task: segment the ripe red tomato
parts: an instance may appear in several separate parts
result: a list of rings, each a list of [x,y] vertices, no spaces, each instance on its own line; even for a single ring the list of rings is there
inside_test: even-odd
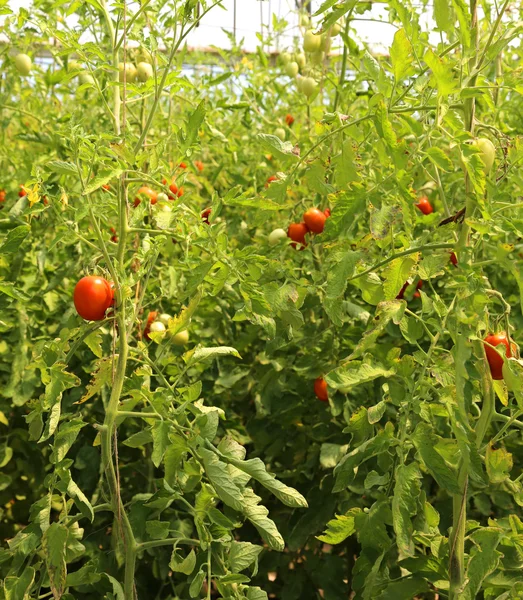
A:
[[[271,183],[278,180],[278,177],[275,175],[273,175],[269,177],[266,182],[265,187],[268,188],[270,184]]]
[[[183,187],[181,187],[178,189],[177,196],[180,197],[184,194],[184,190]]]
[[[145,339],[150,340],[149,333],[151,324],[156,321],[158,315],[158,311],[152,311],[150,312],[149,312],[144,330],[144,335]]]
[[[149,198],[152,205],[157,204],[157,192],[153,190],[147,186],[143,186],[137,191],[137,196],[134,201],[134,207],[136,207],[141,203],[140,194]]]
[[[110,227],[110,231],[113,235],[114,234],[116,233],[116,229],[114,227]]]
[[[203,162],[199,161],[195,161],[194,164],[198,171],[202,172],[204,170],[204,166]]]
[[[292,223],[289,227],[287,233],[288,237],[294,242],[291,245],[296,249],[300,244],[302,250],[307,246],[307,242],[305,241],[305,237],[309,230],[308,226],[304,222],[300,223]]]
[[[487,359],[489,364],[492,377],[495,380],[499,380],[503,379],[502,366],[503,368],[503,359],[497,351],[485,344],[484,346]],[[511,348],[505,332],[501,332],[496,334],[490,334],[483,340],[492,346],[497,346],[502,343],[506,347],[505,354],[506,357],[511,357],[513,356]]]
[[[90,321],[96,321],[104,319],[106,310],[113,304],[114,298],[114,292],[112,284],[102,277],[96,276],[86,276],[79,280],[75,287],[73,297],[75,307],[79,315],[84,319]]]
[[[24,186],[22,185],[20,185],[20,192],[19,190],[18,194],[20,198],[26,196],[27,194],[27,192]]]
[[[0,203],[2,203],[4,202],[6,198],[6,194],[5,190],[0,190]]]
[[[290,127],[294,122],[295,121],[294,117],[290,114],[287,114],[285,118],[285,120],[286,124]]]
[[[110,189],[110,188],[109,184],[104,184],[103,186],[102,184],[102,189],[106,190],[107,191],[111,190]]]
[[[416,290],[420,290],[421,289],[423,285],[423,281],[421,280],[419,280],[416,287]],[[420,292],[419,291],[415,291],[413,295],[414,298],[420,298],[421,296]]]
[[[118,241],[118,237],[115,235],[114,234],[111,238],[111,240],[113,243],[117,243]]]
[[[453,252],[451,252],[450,257],[450,262],[455,266],[459,265],[458,264],[458,260],[456,254]]]
[[[45,195],[42,197],[42,201],[45,206],[46,206],[50,203],[49,202],[46,196]]]
[[[314,233],[318,234],[323,232],[325,226],[325,222],[327,217],[323,212],[316,208],[310,208],[305,212],[303,216],[303,220],[309,229]]]
[[[185,169],[187,168],[187,164],[185,162],[181,162],[179,166],[181,169]]]
[[[431,214],[433,212],[433,208],[429,200],[426,196],[420,196],[422,197],[418,198],[418,202],[414,205],[425,215]]]
[[[328,218],[331,216],[331,212],[330,208],[326,208],[324,211],[325,216]]]
[[[326,381],[321,377],[320,377],[315,380],[314,385],[314,391],[318,399],[323,402],[328,402],[328,390]]]
[[[206,208],[201,214],[201,216],[204,222],[209,225],[209,215],[211,214],[212,210],[211,208]]]

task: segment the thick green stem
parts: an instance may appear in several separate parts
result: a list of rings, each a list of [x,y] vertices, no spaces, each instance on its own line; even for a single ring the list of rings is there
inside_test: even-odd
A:
[[[340,90],[345,80],[348,52],[348,47],[346,43],[344,43],[342,61],[339,80],[335,95],[334,103],[332,112],[336,112],[341,94]],[[350,27],[350,22],[351,10],[347,16],[345,27],[345,35],[348,36]]]

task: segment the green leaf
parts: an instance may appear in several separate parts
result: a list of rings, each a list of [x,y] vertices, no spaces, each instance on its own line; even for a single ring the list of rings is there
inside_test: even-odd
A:
[[[337,188],[342,188],[353,182],[358,182],[361,178],[357,168],[356,153],[353,148],[353,141],[349,138],[344,138],[340,154],[333,159],[334,175]]]
[[[124,170],[116,166],[115,168],[102,170],[91,180],[87,184],[83,192],[83,195],[88,195],[92,193],[100,188],[104,185],[108,184],[110,181],[119,177]]]
[[[189,553],[185,558],[181,559],[177,552],[177,549],[175,548],[172,554],[169,565],[173,571],[189,575],[193,572],[196,565],[196,554],[192,548]]]
[[[50,525],[43,538],[43,545],[45,552],[47,567],[47,571],[51,589],[55,598],[60,598],[64,592],[66,577],[66,547],[68,535],[68,530],[65,526],[55,522]]]
[[[404,29],[403,28],[396,31],[390,51],[390,56],[393,68],[393,72],[397,83],[407,76],[413,73],[414,55],[411,43]]]
[[[189,590],[189,594],[191,598],[195,598],[199,597],[202,586],[205,579],[205,571],[202,569],[200,569],[192,581]]]
[[[82,404],[94,396],[100,393],[104,385],[110,385],[112,381],[114,364],[113,363],[113,357],[105,357],[96,361],[96,369],[92,375],[92,378],[87,387],[85,393],[82,397],[76,404]]]
[[[121,585],[115,578],[110,575],[106,573],[104,573],[104,574],[107,578],[111,584],[113,589],[113,593],[116,599],[117,600],[126,600],[125,597],[124,591]]]
[[[52,161],[45,162],[45,168],[55,173],[61,174],[78,176],[78,171],[77,166],[73,164],[68,162],[57,160]]]
[[[429,591],[429,586],[426,580],[416,575],[413,575],[400,580],[388,583],[385,589],[377,596],[377,600],[397,600],[400,598],[417,598],[424,593]]]
[[[152,429],[153,447],[153,451],[151,457],[153,464],[158,468],[161,463],[166,450],[169,444],[169,436],[170,426],[168,422],[162,420],[155,422]]]
[[[206,101],[202,100],[195,110],[190,116],[186,125],[186,134],[183,147],[188,148],[196,142],[198,138],[198,133],[204,121],[206,113]]]
[[[370,364],[359,361],[352,361],[347,364],[340,366],[329,373],[326,378],[329,387],[340,390],[341,392],[346,393],[352,388],[363,383],[365,383],[381,377],[390,377],[394,375],[394,371],[386,368],[375,360]]]
[[[432,76],[435,82],[439,96],[446,97],[455,91],[457,86],[457,82],[452,71],[452,66],[442,58],[438,57],[430,48],[424,55],[424,59],[427,65],[432,70]]]
[[[336,493],[344,490],[351,484],[355,477],[356,468],[371,458],[389,450],[389,448],[398,442],[393,435],[393,429],[390,423],[380,433],[373,438],[364,442],[348,454],[344,456],[336,467],[334,473],[336,480],[333,490]]]
[[[287,141],[283,141],[275,135],[260,133],[255,137],[260,143],[262,149],[271,153],[277,158],[281,160],[290,159],[297,162],[298,156],[293,151],[294,147],[292,143]]]
[[[150,520],[152,521],[147,521],[145,525],[147,534],[154,540],[163,539],[167,538],[169,534],[170,522],[168,521]]]
[[[401,208],[397,205],[391,205],[384,204],[379,208],[371,207],[370,224],[370,231],[374,239],[383,240],[391,236],[391,229],[395,227],[401,215]]]
[[[145,429],[130,436],[130,437],[123,441],[123,444],[132,448],[136,448],[144,446],[144,445],[153,441],[153,437],[150,429]]]
[[[396,148],[397,144],[397,136],[388,117],[388,110],[383,100],[380,100],[376,108],[374,123],[378,134],[390,148]]]
[[[278,498],[281,502],[287,506],[295,508],[306,508],[308,505],[304,497],[296,490],[287,486],[268,473],[263,462],[258,458],[247,460],[239,460],[232,457],[224,457],[225,460],[257,481]]]
[[[202,456],[205,470],[210,482],[214,488],[219,498],[227,505],[239,512],[243,512],[243,498],[240,490],[231,479],[231,476],[226,464],[219,460],[218,456],[213,452],[202,448],[200,452]]]
[[[433,16],[439,30],[448,34],[450,34],[454,29],[454,21],[452,7],[448,0],[434,0],[434,7]]]
[[[386,300],[392,300],[396,298],[405,283],[410,277],[419,259],[419,253],[395,259],[384,268],[383,275],[385,279],[383,286],[384,288],[384,295]]]
[[[512,454],[508,452],[505,448],[493,449],[489,443],[486,450],[485,461],[487,472],[489,479],[492,483],[497,484],[504,482],[508,478],[513,467],[513,461]]]
[[[184,354],[184,359],[188,366],[193,366],[200,362],[207,360],[211,360],[217,357],[231,355],[241,359],[241,357],[237,350],[231,347],[221,346],[222,347],[199,348],[188,352]]]
[[[9,576],[5,578],[4,583],[5,600],[28,600],[31,598],[30,591],[33,585],[35,578],[35,569],[29,566],[26,566],[20,575],[15,577]]]
[[[284,541],[275,524],[272,520],[268,518],[268,510],[263,506],[259,504],[261,498],[256,495],[249,487],[244,490],[244,503],[242,512],[256,528],[264,540],[272,550],[283,551],[285,545]]]
[[[470,26],[471,20],[469,10],[464,0],[451,0],[458,20],[459,26],[456,31],[460,40],[465,47],[466,48],[470,48],[471,44],[471,30]]]
[[[438,438],[429,425],[425,423],[419,423],[416,429],[412,440],[424,464],[439,486],[452,494],[457,494],[462,493],[458,484],[456,470],[447,464],[444,459],[438,452],[436,448]]]
[[[392,501],[393,524],[399,553],[399,560],[415,554],[415,550],[413,536],[414,531],[413,518],[417,513],[418,502],[421,486],[421,476],[417,463],[413,462],[407,466],[403,464],[397,466],[395,473],[395,482],[394,493]]]
[[[263,547],[247,542],[239,542],[233,541],[229,553],[229,562],[232,573],[239,573],[244,570],[257,561],[259,554],[263,551]]]
[[[62,423],[55,437],[53,447],[53,451],[50,458],[50,462],[54,464],[61,462],[65,457],[76,439],[81,429],[87,425],[80,419],[73,419],[70,421]]]
[[[7,236],[5,240],[0,248],[0,254],[4,254],[17,252],[30,231],[30,227],[26,225],[22,225],[15,228],[10,231]]]
[[[482,585],[487,576],[495,571],[503,554],[497,550],[499,544],[504,532],[500,529],[492,527],[484,527],[468,535],[475,547],[471,551],[469,560],[465,576],[465,583],[460,594],[460,600],[475,600],[482,589]]]
[[[325,543],[333,545],[341,543],[356,532],[355,521],[355,515],[363,511],[358,508],[354,508],[344,515],[336,515],[334,519],[330,520],[327,524],[327,528],[324,534],[316,538]]]
[[[441,148],[437,147],[432,147],[427,149],[426,153],[430,160],[435,165],[440,169],[447,172],[455,170],[454,167],[449,157],[445,154]]]

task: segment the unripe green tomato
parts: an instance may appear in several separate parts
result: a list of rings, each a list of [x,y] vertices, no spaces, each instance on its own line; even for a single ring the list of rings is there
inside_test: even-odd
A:
[[[122,61],[119,65],[119,81],[122,82],[124,81],[124,70],[125,72],[125,78],[127,83],[133,83],[136,79],[137,74],[137,70],[135,66],[131,63],[127,63],[124,65]]]
[[[280,58],[282,62],[284,65],[288,64],[291,60],[291,54],[288,52],[282,52],[280,56]]]
[[[279,138],[280,140],[285,141],[286,137],[286,133],[284,129],[282,128],[277,128],[274,132],[275,136]]]
[[[304,13],[301,13],[299,19],[299,23],[301,27],[310,27],[311,23],[311,20],[308,14]]]
[[[282,239],[287,239],[287,233],[284,229],[280,228],[277,228],[270,233],[268,237],[269,245],[274,246],[280,243]]]
[[[289,77],[296,77],[299,71],[299,67],[297,63],[295,62],[289,62],[286,66],[285,68],[286,72]]]
[[[83,68],[81,64],[77,61],[73,59],[68,61],[67,68],[68,72],[70,72],[81,71]]]
[[[312,30],[308,30],[304,35],[303,44],[303,49],[307,52],[315,52],[320,50],[321,45],[322,41],[320,35],[316,35]]]
[[[150,332],[153,333],[164,333],[166,332],[166,328],[164,324],[160,321],[154,321],[150,326]]]
[[[328,33],[324,33],[326,34],[320,35],[321,39],[320,50],[327,53],[330,48],[331,43],[330,34]]]
[[[146,252],[148,252],[151,248],[150,238],[149,235],[146,234],[143,239],[142,242],[142,249]]]
[[[306,63],[306,57],[304,53],[297,53],[295,57],[295,62],[298,64],[299,68],[303,69],[305,67]]]
[[[79,80],[80,84],[87,84],[94,85],[95,83],[94,79],[91,74],[85,71],[84,71],[79,74]]]
[[[303,94],[309,98],[315,94],[317,90],[317,83],[315,79],[311,77],[306,77],[302,79],[301,90]]]
[[[484,171],[487,175],[491,170],[494,163],[496,150],[494,144],[487,138],[478,138],[472,142],[472,145],[480,150],[480,157],[484,165]]]
[[[172,212],[172,208],[168,204],[165,204],[161,205],[161,211],[163,212],[170,213]]]
[[[150,78],[153,76],[153,70],[152,65],[146,62],[140,62],[137,66],[137,75],[138,79],[142,82],[146,82]]]
[[[169,199],[166,193],[161,192],[157,194],[157,202],[160,203],[165,202],[169,202]]]
[[[173,336],[172,341],[173,344],[177,346],[183,346],[187,344],[189,340],[189,335],[187,330],[186,330],[179,332]]]
[[[303,82],[305,78],[303,76],[299,75],[298,75],[296,79],[296,85],[297,89],[299,92],[303,92]]]
[[[321,65],[323,62],[325,56],[324,52],[320,51],[311,54],[311,63],[315,65]]]
[[[32,61],[30,57],[26,54],[19,53],[21,54],[16,55],[14,59],[14,63],[16,68],[21,75],[26,76],[29,74],[32,68]]]
[[[170,319],[172,318],[171,315],[164,313],[159,316],[157,320],[164,324],[167,328]]]
[[[342,25],[341,21],[338,21],[332,25],[330,29],[330,33],[331,37],[335,37],[339,35],[340,34],[342,29]]]

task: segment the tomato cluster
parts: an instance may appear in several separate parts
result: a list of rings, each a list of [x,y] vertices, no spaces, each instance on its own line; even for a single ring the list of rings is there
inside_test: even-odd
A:
[[[317,208],[310,208],[304,213],[302,222],[289,224],[287,235],[292,241],[292,245],[295,249],[299,245],[302,250],[307,246],[305,236],[310,232],[317,234],[321,234],[324,230],[326,219],[330,216],[331,212],[328,208],[323,211]]]

